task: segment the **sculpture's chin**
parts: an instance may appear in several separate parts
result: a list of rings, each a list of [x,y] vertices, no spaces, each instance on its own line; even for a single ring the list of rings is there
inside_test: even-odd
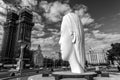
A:
[[[62,60],[67,61],[69,60],[69,55],[71,55],[65,52],[61,52],[62,54],[61,53]]]
[[[62,54],[62,60],[67,61],[69,60],[69,57],[67,56],[63,56]]]

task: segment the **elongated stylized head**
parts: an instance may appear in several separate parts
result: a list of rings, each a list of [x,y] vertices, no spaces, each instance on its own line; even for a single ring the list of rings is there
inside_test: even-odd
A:
[[[78,11],[78,12],[76,11],[69,13],[64,16],[62,21],[61,28],[61,36],[59,42],[59,43],[61,47],[60,50],[61,48],[61,52],[62,56],[61,54],[63,60],[69,61],[71,63],[71,59],[73,63],[74,61],[74,64],[70,64],[72,65],[70,66],[78,65],[78,69],[82,70],[84,70],[85,60],[85,49],[84,45],[85,47],[84,40],[84,33],[82,24],[79,16],[81,16],[77,14],[79,14],[79,12],[80,12],[81,15],[82,12],[83,11]],[[78,70],[73,70],[73,72],[75,72]],[[77,71],[80,72],[79,70]]]

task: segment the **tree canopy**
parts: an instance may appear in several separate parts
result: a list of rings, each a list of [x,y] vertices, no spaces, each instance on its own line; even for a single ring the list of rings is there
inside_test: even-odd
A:
[[[108,60],[109,60],[113,63],[114,60],[120,60],[120,43],[113,43],[115,44],[111,44],[111,49],[106,52],[108,52],[107,57],[108,55]]]

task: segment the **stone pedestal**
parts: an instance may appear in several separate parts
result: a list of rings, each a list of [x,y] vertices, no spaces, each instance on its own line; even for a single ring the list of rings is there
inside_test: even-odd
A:
[[[88,80],[93,80],[93,78],[97,76],[97,74],[93,72],[86,72],[81,74],[68,72],[53,72],[52,74],[55,78],[55,80],[59,80],[65,78],[84,78]]]

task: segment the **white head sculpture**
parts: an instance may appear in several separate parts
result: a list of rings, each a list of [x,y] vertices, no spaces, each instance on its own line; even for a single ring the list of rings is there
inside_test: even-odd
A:
[[[61,26],[61,35],[59,43],[61,47],[61,52],[63,61],[64,60],[69,61],[71,69],[71,72],[76,73],[83,73],[85,69],[85,49],[84,45],[85,47],[84,40],[84,34],[83,27],[81,22],[79,12],[80,14],[83,13],[82,11],[78,10],[79,11],[75,10],[73,11],[75,12],[71,12],[65,15],[63,18]]]

